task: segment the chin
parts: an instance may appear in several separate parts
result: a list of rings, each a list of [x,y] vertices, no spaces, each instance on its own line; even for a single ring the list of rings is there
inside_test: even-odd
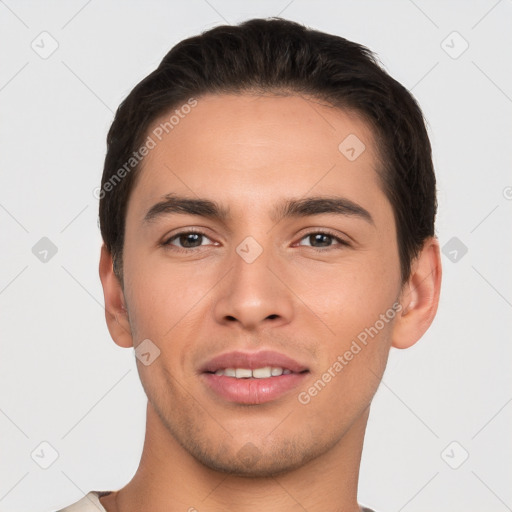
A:
[[[329,446],[323,446],[314,441],[310,442],[306,439],[298,438],[287,438],[273,439],[271,443],[263,443],[259,440],[246,442],[240,449],[236,442],[218,443],[211,442],[203,437],[194,439],[189,437],[182,446],[201,464],[215,471],[238,477],[253,478],[267,478],[291,472],[303,466],[329,449]]]
[[[245,478],[268,478],[282,474],[288,473],[302,466],[305,463],[303,455],[293,460],[289,459],[283,460],[282,456],[273,456],[261,455],[259,459],[251,461],[251,457],[241,457],[237,453],[233,458],[221,457],[203,454],[201,458],[196,457],[196,460],[210,469],[233,476]]]

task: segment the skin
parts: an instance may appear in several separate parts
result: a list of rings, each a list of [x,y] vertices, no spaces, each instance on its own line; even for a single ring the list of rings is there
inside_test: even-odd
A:
[[[393,210],[380,186],[376,148],[370,128],[355,115],[301,96],[245,95],[210,95],[198,98],[198,104],[148,155],[127,206],[123,283],[113,274],[111,254],[103,246],[99,272],[105,295],[106,317],[111,336],[121,347],[134,347],[148,338],[160,349],[160,356],[148,367],[137,361],[139,374],[148,398],[146,436],[141,462],[135,476],[123,489],[100,499],[108,512],[117,511],[293,511],[358,510],[357,493],[359,465],[370,404],[385,369],[390,347],[406,348],[418,341],[433,321],[437,308],[442,275],[438,239],[429,238],[412,266],[411,278],[402,286]],[[206,388],[197,369],[213,356],[233,350],[257,351],[261,348],[281,352],[308,366],[309,372],[300,387],[269,403],[248,406],[224,401]],[[273,221],[271,211],[282,200],[328,195],[345,197],[370,212],[373,223],[354,215],[324,214]],[[403,309],[307,404],[299,403],[298,394],[312,386],[350,346],[359,333],[372,326],[397,300]],[[169,193],[215,201],[231,211],[231,218],[224,222],[187,214],[168,214],[144,223],[145,212]],[[366,150],[352,162],[337,147],[351,133],[365,143]],[[249,265],[235,249],[249,235],[264,249],[260,256]],[[197,229],[206,235],[187,249],[182,238],[163,246],[174,234]],[[344,246],[328,235],[319,242],[309,234],[327,231],[349,243]]]

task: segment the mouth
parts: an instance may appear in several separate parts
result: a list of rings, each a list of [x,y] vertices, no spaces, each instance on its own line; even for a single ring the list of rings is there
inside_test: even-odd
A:
[[[278,377],[282,375],[288,375],[294,373],[288,368],[265,366],[260,368],[256,368],[252,370],[248,368],[231,368],[219,369],[214,372],[206,372],[209,373],[213,373],[214,375],[230,377],[238,379],[250,378],[261,379],[274,377]]]
[[[208,389],[215,394],[217,398],[234,403],[257,405],[276,400],[296,388],[309,372],[308,368],[289,357],[279,353],[270,351],[262,351],[257,353],[235,352],[220,355],[208,362],[201,370],[201,376]]]

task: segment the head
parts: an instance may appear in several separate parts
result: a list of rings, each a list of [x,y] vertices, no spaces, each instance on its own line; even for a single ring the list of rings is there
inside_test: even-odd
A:
[[[159,355],[149,366],[138,362],[140,376],[150,403],[173,438],[195,458],[211,468],[248,476],[273,474],[297,468],[333,448],[366,413],[385,367],[390,347],[406,348],[419,340],[435,316],[440,284],[439,248],[434,234],[436,199],[431,149],[421,110],[409,92],[382,69],[369,49],[337,36],[325,34],[282,19],[256,20],[233,26],[221,26],[179,43],[165,56],[158,68],[135,87],[118,109],[110,131],[100,194],[100,224],[103,241],[100,274],[105,293],[107,323],[113,338],[120,346],[133,347],[148,339]],[[304,368],[299,385],[271,401],[243,404],[226,400],[210,389],[206,368],[213,357],[233,351],[255,353],[261,350],[276,351],[294,359]],[[258,454],[249,466],[242,455],[249,445]]]

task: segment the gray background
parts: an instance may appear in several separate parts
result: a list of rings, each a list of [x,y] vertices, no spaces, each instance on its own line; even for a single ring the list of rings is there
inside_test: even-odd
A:
[[[241,2],[217,0],[181,2],[61,1],[48,2],[0,0],[0,44],[3,52],[0,73],[0,226],[1,232],[0,299],[1,356],[0,361],[0,511],[50,511],[80,499],[88,490],[116,489],[128,482],[137,468],[144,434],[145,397],[138,379],[133,351],[116,347],[105,326],[102,293],[97,271],[100,243],[94,188],[99,185],[105,149],[105,136],[117,106],[135,84],[155,68],[166,52],[180,40],[222,23],[278,15],[363,43],[378,53],[387,70],[415,94],[428,120],[438,178],[439,215],[436,229],[443,249],[444,278],[439,311],[432,327],[417,345],[406,351],[392,350],[388,367],[373,404],[364,451],[360,482],[360,502],[381,511],[512,511],[512,456],[511,287],[512,139],[512,0],[443,1],[410,0],[349,2],[288,0]]]

